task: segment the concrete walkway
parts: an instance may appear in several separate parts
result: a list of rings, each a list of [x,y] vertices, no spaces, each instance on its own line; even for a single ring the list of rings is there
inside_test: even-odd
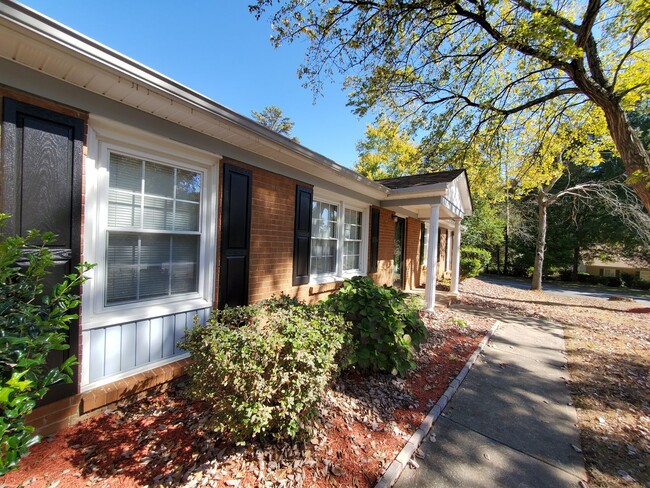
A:
[[[425,458],[414,458],[419,469],[405,469],[395,487],[577,487],[580,480],[586,480],[583,457],[577,450],[580,446],[576,415],[565,382],[567,376],[563,332],[561,326],[545,321],[472,309],[471,313],[488,315],[501,321],[499,328],[420,447]]]

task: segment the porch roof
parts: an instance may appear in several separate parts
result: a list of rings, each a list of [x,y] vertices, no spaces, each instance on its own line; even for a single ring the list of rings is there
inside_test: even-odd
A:
[[[472,213],[472,200],[466,171],[461,169],[378,180],[377,182],[390,189],[390,194],[381,201],[381,206],[422,220],[429,220],[431,205],[440,205],[440,220],[455,220]]]

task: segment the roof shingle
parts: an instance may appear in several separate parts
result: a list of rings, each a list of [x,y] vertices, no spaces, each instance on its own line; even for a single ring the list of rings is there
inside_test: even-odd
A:
[[[424,174],[413,175],[377,180],[375,181],[391,189],[398,189],[425,186],[441,183],[448,183],[452,181],[465,171],[461,169]]]

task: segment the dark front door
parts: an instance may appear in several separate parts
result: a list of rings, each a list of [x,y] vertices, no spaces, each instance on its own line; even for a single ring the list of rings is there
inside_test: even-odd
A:
[[[58,236],[50,248],[54,256],[55,267],[45,283],[48,294],[54,284],[63,280],[64,276],[71,273],[80,260],[81,200],[81,172],[83,153],[83,136],[84,122],[76,118],[10,99],[4,98],[3,103],[3,124],[2,147],[3,168],[2,211],[11,215],[11,220],[5,231],[12,234],[26,235],[30,229],[53,232]],[[48,367],[56,367],[71,355],[78,355],[78,321],[73,321],[68,332],[70,348],[65,351],[55,351],[48,357]],[[52,387],[42,403],[48,403],[77,393],[78,371],[75,367],[72,384],[57,384]]]
[[[404,246],[405,224],[405,219],[401,218],[397,218],[395,225],[394,250],[393,265],[393,286],[399,288],[403,288],[404,264]]]
[[[246,305],[248,300],[249,251],[252,189],[252,172],[230,165],[224,165],[223,188],[221,248],[219,294],[219,307]]]

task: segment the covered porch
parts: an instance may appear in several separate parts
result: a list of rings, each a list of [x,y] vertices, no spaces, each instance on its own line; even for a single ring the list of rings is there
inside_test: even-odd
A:
[[[449,171],[379,180],[381,184],[391,189],[391,194],[381,201],[381,207],[391,211],[397,215],[415,218],[426,223],[428,230],[425,237],[426,261],[426,274],[425,297],[427,311],[434,311],[436,302],[436,287],[438,278],[439,234],[441,229],[447,229],[447,236],[451,236],[451,243],[447,242],[447,253],[445,265],[449,268],[451,279],[450,293],[457,296],[459,289],[461,229],[461,221],[464,216],[472,213],[471,195],[465,170],[453,170]]]

